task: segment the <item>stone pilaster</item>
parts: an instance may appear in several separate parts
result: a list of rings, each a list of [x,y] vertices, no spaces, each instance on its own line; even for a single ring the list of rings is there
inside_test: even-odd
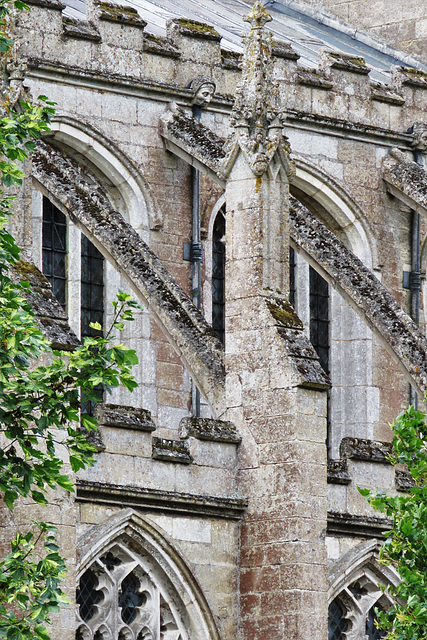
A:
[[[310,345],[303,339],[300,322],[287,301],[288,277],[289,204],[288,200],[289,146],[283,136],[280,114],[272,108],[274,87],[269,76],[270,42],[262,27],[269,17],[258,2],[248,18],[252,26],[251,34],[247,36],[243,75],[234,111],[234,137],[231,141],[226,191],[227,213],[226,246],[226,398],[229,419],[235,423],[243,437],[240,453],[239,479],[241,492],[249,498],[249,507],[242,524],[241,557],[241,598],[242,638],[249,639],[319,640],[327,637],[327,580],[324,535],[326,527],[326,395],[323,391],[328,385]]]

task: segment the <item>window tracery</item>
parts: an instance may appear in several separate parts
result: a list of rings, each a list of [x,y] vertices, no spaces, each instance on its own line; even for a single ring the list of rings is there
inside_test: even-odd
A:
[[[375,610],[385,608],[391,604],[391,600],[381,589],[377,581],[365,574],[345,587],[332,602],[329,608],[328,635],[328,640],[379,640],[386,637],[385,631],[379,630],[376,625],[377,616]]]
[[[94,561],[88,569],[81,576],[77,592],[77,623],[76,640],[188,640],[178,607],[166,585],[162,583],[161,576],[157,574],[148,555],[139,555],[121,543],[117,541],[108,551]]]

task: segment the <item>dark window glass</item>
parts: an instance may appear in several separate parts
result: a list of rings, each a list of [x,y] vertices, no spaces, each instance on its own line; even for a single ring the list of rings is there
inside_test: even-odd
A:
[[[66,297],[66,256],[67,250],[66,245],[67,229],[66,216],[58,209],[45,197],[43,199],[43,220],[42,243],[43,273],[48,279],[52,287],[54,295],[65,309]]]
[[[345,618],[344,611],[338,599],[334,599],[329,607],[328,614],[328,640],[342,640],[343,636],[342,634],[346,632],[348,627],[348,622]]]
[[[289,249],[289,256],[290,278],[290,288],[289,301],[295,309],[296,293],[296,282],[295,278],[296,274],[296,264],[295,251],[291,246]]]
[[[76,594],[76,600],[79,607],[79,612],[82,619],[86,622],[90,620],[95,615],[95,605],[99,603],[102,598],[102,593],[96,589],[98,581],[93,571],[87,570],[82,576],[80,580],[79,587]]]
[[[375,622],[377,619],[377,617],[373,606],[369,611],[367,616],[366,627],[366,635],[369,640],[379,640],[385,638],[386,632],[385,630],[380,630],[376,627]]]
[[[220,210],[216,217],[213,230],[212,267],[212,326],[220,339],[224,344],[225,320],[225,219],[224,212]]]
[[[87,336],[92,337],[102,335],[102,331],[96,330],[90,327],[90,324],[97,322],[103,327],[104,317],[104,259],[102,255],[99,251],[87,237],[82,234],[81,245],[81,332],[82,338]],[[82,413],[93,415],[94,409],[96,401],[86,399],[83,395],[81,409]],[[101,385],[95,389],[102,401],[103,390]]]
[[[119,606],[121,609],[121,618],[126,624],[130,624],[135,620],[137,613],[137,607],[139,607],[146,602],[146,597],[138,592],[139,586],[139,581],[134,575],[130,574],[122,581],[119,596]]]
[[[320,276],[311,266],[309,271],[310,285],[309,283],[310,298],[310,340],[319,357],[322,366],[326,373],[329,373],[329,286],[325,279]]]
[[[98,322],[103,327],[104,305],[104,259],[102,255],[86,236],[82,235],[81,250],[81,331],[82,337],[87,336],[99,336],[101,332],[90,327],[90,323]]]

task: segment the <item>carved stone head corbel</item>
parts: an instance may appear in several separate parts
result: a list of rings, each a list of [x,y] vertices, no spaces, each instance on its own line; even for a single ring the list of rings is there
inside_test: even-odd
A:
[[[211,101],[216,89],[216,85],[214,81],[210,79],[200,76],[198,76],[191,81],[189,88],[193,91],[193,95],[192,104],[198,106],[202,108],[207,106]]]

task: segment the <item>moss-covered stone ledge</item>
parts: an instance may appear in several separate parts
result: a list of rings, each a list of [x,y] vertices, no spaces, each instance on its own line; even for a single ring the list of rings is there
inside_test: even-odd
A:
[[[363,75],[368,75],[371,69],[367,66],[364,58],[360,56],[352,55],[334,51],[323,51],[320,56],[320,68],[326,70],[331,69],[335,69]]]
[[[347,459],[341,460],[327,460],[327,480],[328,484],[334,484],[347,485],[351,483],[351,478],[348,472],[348,468]]]
[[[213,41],[217,42],[221,41],[221,37],[214,27],[208,24],[183,18],[169,20],[167,24],[168,36],[170,32],[172,36],[176,33],[187,37]]]
[[[216,135],[213,131],[184,112],[179,106],[173,103],[160,119],[161,134],[167,149],[184,160],[189,164],[202,171],[218,182],[221,169],[221,162],[225,157],[224,140]]]
[[[190,449],[188,441],[168,439],[153,437],[152,444],[152,459],[161,461],[184,464],[192,464],[193,459],[190,453]]]
[[[55,10],[59,11],[63,11],[67,6],[59,0],[26,0],[26,4],[34,6],[38,6]]]
[[[421,214],[425,215],[427,212],[427,174],[422,166],[412,160],[404,153],[395,147],[384,159],[382,165],[382,175],[385,182],[390,193],[411,208],[416,210]]]
[[[388,455],[393,451],[390,443],[368,440],[370,439],[365,439],[350,437],[344,437],[340,444],[340,457],[343,459],[348,459],[387,464],[391,464],[389,460]]]
[[[74,38],[97,42],[101,42],[101,36],[97,28],[93,22],[81,20],[67,16],[62,18],[64,36]]]
[[[234,424],[228,421],[217,420],[208,418],[194,417],[189,417],[181,419],[179,426],[179,435],[181,439],[186,439],[190,436],[200,440],[227,443],[238,445],[241,441],[241,437]]]
[[[100,425],[136,430],[138,431],[151,432],[155,430],[156,426],[152,419],[150,411],[142,408],[136,408],[131,406],[108,404],[97,404],[95,408],[94,416],[98,421]]]
[[[101,20],[134,26],[144,29],[147,24],[147,22],[140,17],[137,10],[134,8],[129,6],[116,4],[101,0],[97,0],[94,5],[98,8],[99,19]]]
[[[36,319],[44,336],[49,340],[53,349],[72,350],[77,347],[80,343],[77,337],[68,324],[68,319],[64,310],[55,297],[50,284],[48,280],[36,266],[28,261],[20,260],[11,268],[9,272],[12,282],[17,283],[21,281],[28,281],[31,287],[23,292],[24,296],[33,309]]]

